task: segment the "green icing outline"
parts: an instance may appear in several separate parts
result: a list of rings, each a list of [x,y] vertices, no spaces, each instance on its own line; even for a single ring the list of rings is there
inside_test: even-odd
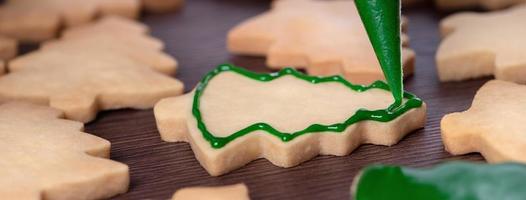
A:
[[[385,82],[377,81],[368,86],[360,85],[355,85],[347,81],[340,76],[317,77],[306,75],[291,68],[286,68],[274,73],[264,74],[258,74],[230,64],[223,64],[206,74],[199,83],[195,90],[192,107],[192,113],[196,120],[198,129],[201,131],[203,137],[210,143],[213,148],[218,149],[222,148],[230,142],[249,133],[260,130],[264,131],[279,138],[284,142],[288,142],[302,135],[317,132],[343,132],[346,128],[355,123],[366,120],[381,122],[388,122],[398,117],[411,109],[421,107],[423,103],[421,99],[410,93],[404,91],[404,98],[408,99],[404,104],[393,110],[388,108],[384,109],[371,111],[364,109],[360,109],[353,115],[349,117],[346,121],[334,124],[327,125],[317,124],[313,124],[302,130],[291,133],[284,133],[277,130],[267,123],[261,122],[250,125],[226,137],[216,137],[209,131],[202,119],[202,115],[199,107],[200,103],[200,99],[208,84],[214,77],[224,72],[233,72],[248,78],[258,81],[265,82],[269,82],[284,76],[289,75],[313,84],[329,83],[334,82],[341,83],[353,91],[364,92],[370,89],[381,89],[386,91],[390,91],[388,86]]]

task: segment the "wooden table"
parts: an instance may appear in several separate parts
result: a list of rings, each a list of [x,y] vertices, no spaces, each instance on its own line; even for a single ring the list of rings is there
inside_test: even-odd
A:
[[[437,78],[434,59],[437,46],[440,40],[438,32],[438,22],[441,17],[429,4],[416,8],[410,8],[404,12],[410,18],[409,31],[412,47],[417,51],[416,73],[406,81],[406,89],[420,96],[428,104],[428,121],[426,127],[413,133],[393,147],[365,145],[354,151],[351,155],[342,157],[326,156],[319,156],[296,167],[285,169],[277,167],[263,159],[256,160],[246,166],[220,177],[212,177],[198,164],[188,143],[168,143],[161,140],[157,131],[152,110],[120,110],[101,113],[95,121],[87,125],[87,132],[95,134],[112,142],[112,159],[128,164],[131,170],[131,185],[128,193],[119,196],[114,199],[169,199],[177,189],[190,186],[213,186],[243,182],[248,185],[252,199],[350,199],[349,190],[353,178],[359,170],[370,164],[377,163],[392,164],[416,167],[424,167],[450,160],[483,160],[478,154],[454,157],[445,152],[441,141],[439,123],[444,114],[468,108],[476,91],[487,79],[452,83],[440,83]],[[269,1],[253,0],[187,0],[187,5],[181,12],[162,15],[147,15],[143,19],[152,29],[153,35],[161,39],[166,43],[168,52],[176,57],[180,63],[180,69],[175,77],[185,82],[186,92],[194,87],[205,73],[222,63],[229,62],[257,71],[268,71],[264,66],[264,58],[231,56],[225,49],[225,35],[229,29],[244,19],[267,10],[269,6]]]

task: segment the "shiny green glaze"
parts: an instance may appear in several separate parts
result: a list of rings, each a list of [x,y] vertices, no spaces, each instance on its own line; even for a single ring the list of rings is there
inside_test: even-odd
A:
[[[395,100],[392,108],[396,108],[402,104],[403,96],[403,82],[401,46],[400,29],[400,11],[401,9],[400,0],[355,0],[357,9],[358,9],[366,30],[382,69],[387,82],[390,87]]]
[[[522,200],[526,199],[526,165],[512,163],[495,165],[454,162],[452,163],[444,164],[432,169],[420,169],[404,168],[393,166],[374,166],[366,168],[362,173],[356,189],[355,200]]]
[[[262,130],[279,138],[284,142],[288,142],[299,136],[310,133],[319,132],[343,132],[349,126],[357,122],[365,120],[369,120],[381,122],[387,122],[392,120],[412,109],[417,108],[422,106],[422,101],[411,93],[404,93],[404,97],[408,100],[397,109],[393,111],[387,109],[370,111],[363,109],[356,112],[345,121],[340,123],[326,125],[318,124],[313,124],[302,130],[290,133],[280,132],[267,123],[261,122],[250,125],[243,129],[231,134],[227,137],[216,137],[213,133],[209,132],[202,118],[200,107],[200,98],[205,91],[207,86],[213,78],[222,73],[227,72],[232,72],[257,81],[265,82],[269,82],[284,76],[292,76],[313,84],[319,84],[331,82],[336,82],[347,86],[350,90],[362,92],[375,88],[389,91],[389,86],[385,83],[381,81],[377,81],[369,86],[353,85],[340,76],[320,77],[309,76],[290,68],[287,68],[275,73],[265,74],[258,74],[230,65],[221,65],[206,75],[197,86],[194,94],[192,112],[197,122],[197,125],[203,136],[210,143],[213,148],[220,148],[224,146],[235,139],[255,131]]]

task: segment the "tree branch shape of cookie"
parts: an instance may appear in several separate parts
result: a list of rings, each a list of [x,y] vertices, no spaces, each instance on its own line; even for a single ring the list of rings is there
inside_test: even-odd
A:
[[[477,6],[481,7],[485,9],[492,10],[499,9],[507,7],[514,5],[517,5],[522,3],[526,3],[526,0],[460,0],[462,1],[456,0],[435,0],[438,7],[442,9],[448,10],[452,10],[464,8],[471,8]]]
[[[463,13],[452,16],[445,19],[441,22],[441,30],[445,37],[438,50],[437,57],[437,64],[440,81],[456,81],[463,80],[485,76],[494,75],[497,79],[521,83],[526,83],[526,46],[526,26],[524,26],[522,20],[526,18],[526,6],[520,6],[508,10],[483,14],[467,13]]]
[[[526,109],[526,86],[496,80],[486,83],[477,93],[470,109],[464,112],[448,114],[441,121],[442,138],[447,151],[455,155],[465,154],[473,152],[479,152],[490,162],[494,162],[513,161],[526,163],[526,129],[526,125],[522,111]]]
[[[40,50],[17,58],[9,63],[9,74],[0,77],[0,102],[15,100],[22,100],[45,105],[62,110],[67,118],[85,122],[91,121],[99,110],[105,110],[123,108],[151,108],[158,101],[163,98],[183,94],[183,84],[179,81],[161,73],[172,74],[175,70],[175,62],[160,62],[165,55],[159,50],[162,45],[142,34],[143,30],[140,26],[136,26],[131,22],[127,23],[120,23],[120,27],[125,27],[129,30],[136,30],[137,34],[131,31],[126,36],[111,38],[103,36],[99,37],[94,34],[78,34],[47,44]],[[108,35],[123,35],[110,30],[107,30]],[[136,40],[131,38],[144,38],[144,40]],[[111,24],[117,24],[114,20]],[[168,61],[174,59],[169,57]]]
[[[193,92],[181,97],[164,99],[155,106],[155,114],[159,130],[163,139],[170,142],[185,141],[189,142],[202,166],[212,175],[220,175],[240,167],[257,158],[264,157],[279,167],[292,167],[319,154],[346,155],[363,143],[369,143],[381,145],[394,145],[407,133],[423,126],[425,122],[425,105],[414,95],[405,92],[404,104],[394,112],[386,111],[393,99],[385,82],[377,82],[370,86],[353,85],[339,76],[325,77],[316,77],[308,76],[289,68],[270,74],[257,74],[229,65],[222,65],[206,75]]]
[[[21,103],[7,103],[0,106],[0,170],[0,198],[5,199],[30,200],[84,200],[108,198],[117,194],[126,192],[129,182],[128,167],[123,164],[108,160],[110,152],[110,143],[105,140],[83,132],[83,123],[60,119],[62,112],[51,108]]]
[[[270,11],[245,21],[230,31],[228,35],[228,48],[230,52],[237,54],[263,56],[267,56],[267,65],[275,69],[281,69],[288,66],[299,68],[305,68],[308,74],[315,75],[342,75],[355,84],[370,84],[377,80],[385,80],[380,66],[356,8],[353,1],[329,1],[307,0],[282,0],[274,2]],[[413,74],[414,52],[407,48],[403,48],[403,59],[404,75]],[[403,35],[405,43],[407,44],[407,37]]]
[[[86,23],[101,15],[117,15],[130,18],[137,18],[139,14],[141,4],[139,0],[120,0],[116,1],[98,0],[85,0],[81,1],[61,0],[7,0],[0,8],[0,33],[7,35],[25,42],[39,42],[53,38],[57,35],[59,30],[62,26],[71,27]]]

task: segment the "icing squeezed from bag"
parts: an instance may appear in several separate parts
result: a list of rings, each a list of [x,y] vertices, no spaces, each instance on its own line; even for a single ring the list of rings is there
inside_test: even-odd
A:
[[[389,86],[395,101],[389,110],[397,109],[402,104],[403,98],[403,83],[401,39],[400,15],[401,7],[400,0],[355,0],[356,6],[360,15],[381,67],[387,82]]]
[[[260,74],[230,65],[221,65],[214,70],[208,73],[199,83],[195,91],[193,100],[192,113],[196,120],[198,129],[201,131],[203,137],[210,143],[212,147],[218,149],[223,147],[231,141],[255,131],[263,131],[279,138],[284,142],[290,141],[302,135],[310,133],[329,132],[343,132],[346,128],[355,123],[366,120],[382,122],[388,122],[394,119],[412,109],[417,108],[422,106],[422,101],[417,97],[409,93],[403,93],[403,97],[408,99],[395,110],[384,109],[380,110],[371,110],[361,109],[348,118],[344,121],[339,123],[327,125],[317,124],[312,124],[304,129],[289,133],[281,132],[270,125],[266,123],[262,122],[255,123],[244,128],[225,137],[217,137],[209,131],[206,125],[203,121],[202,114],[200,108],[200,99],[206,89],[208,84],[219,74],[227,72],[232,72],[256,81],[269,82],[284,76],[292,76],[298,79],[303,80],[312,84],[320,84],[334,82],[339,83],[354,91],[361,92],[365,92],[371,89],[381,89],[389,92],[389,86],[382,81],[378,81],[368,86],[356,85],[350,83],[340,76],[318,77],[306,75],[291,68],[287,68],[275,73],[265,74]]]
[[[443,164],[431,169],[420,169],[406,168],[395,166],[386,166],[380,165],[367,167],[361,173],[355,187],[354,196],[356,200],[455,200],[461,199],[466,200],[489,199],[524,199],[526,196],[526,187],[524,183],[526,179],[526,165],[510,163],[494,165],[457,162]]]

